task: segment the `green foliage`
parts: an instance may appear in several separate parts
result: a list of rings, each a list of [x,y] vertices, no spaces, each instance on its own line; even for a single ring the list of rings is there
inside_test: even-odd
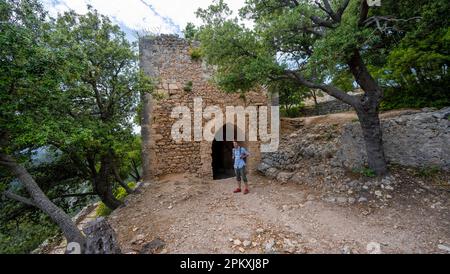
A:
[[[376,37],[370,29],[362,28],[358,27],[359,1],[351,1],[346,11],[343,15],[340,24],[332,31],[327,31],[326,35],[321,39],[318,39],[314,44],[314,53],[312,56],[313,63],[322,65],[327,69],[329,74],[334,74],[339,67],[338,64],[346,64],[350,56],[353,52],[355,48],[361,48],[368,45]]]
[[[121,178],[128,178],[138,182],[141,178],[141,171],[142,161],[141,157],[142,149],[142,140],[140,136],[135,136],[129,143],[125,144],[115,147],[115,152],[117,160],[115,161],[119,163],[119,170]]]
[[[215,80],[225,91],[231,92],[246,91],[258,84],[263,84],[268,73],[276,71],[279,67],[272,55],[267,52],[264,44],[253,31],[238,23],[236,19],[227,19],[231,12],[227,6],[223,1],[218,1],[205,10],[199,9],[196,15],[204,20],[207,24],[201,27],[198,35],[204,55],[208,62],[214,65],[219,65]]]
[[[183,89],[185,92],[191,92],[193,88],[193,83],[192,81],[188,81],[185,85]]]
[[[61,76],[59,72],[63,68],[59,62],[61,57],[49,44],[49,36],[51,25],[45,21],[45,13],[39,3],[35,1],[0,1],[0,16],[1,20],[0,29],[0,80],[0,137],[8,136],[8,141],[3,143],[1,149],[8,153],[19,151],[30,146],[37,147],[45,144],[49,136],[59,122],[59,117],[54,117],[49,109],[61,102],[58,93]]]
[[[247,0],[238,17],[233,17],[231,11],[223,1],[216,1],[206,9],[199,9],[197,15],[205,24],[199,27],[198,37],[201,42],[204,55],[210,64],[219,66],[214,80],[224,89],[230,92],[246,91],[257,85],[269,85],[273,82],[288,78],[298,82],[294,72],[313,82],[330,84],[344,91],[352,91],[355,87],[354,78],[348,67],[349,57],[358,49],[371,73],[387,92],[381,108],[388,109],[403,107],[448,106],[450,102],[448,88],[450,81],[448,77],[450,38],[448,10],[450,10],[450,2],[443,0],[396,1],[390,0],[383,1],[382,7],[370,8],[366,24],[360,24],[360,1],[351,1],[342,16],[339,23],[334,23],[332,27],[315,27],[316,23],[311,18],[322,19],[331,23],[331,17],[313,1]],[[334,11],[338,10],[344,1],[329,1]],[[243,24],[244,20],[250,20],[254,26],[251,30]],[[380,24],[374,23],[377,17]]]
[[[106,17],[100,15],[90,7],[86,15],[79,15],[72,11],[63,14],[56,18],[49,18],[39,2],[34,0],[20,1],[7,0],[0,3],[0,150],[15,157],[24,165],[48,197],[69,214],[75,214],[89,199],[79,199],[59,198],[65,194],[92,191],[89,182],[95,173],[99,171],[102,157],[109,153],[115,156],[121,175],[127,178],[131,171],[139,170],[141,162],[139,153],[140,139],[133,134],[133,118],[139,105],[140,94],[153,91],[152,82],[138,69],[136,45],[127,41],[123,32]],[[0,252],[28,252],[57,229],[38,209],[30,208],[11,200],[2,200],[0,210]],[[28,193],[0,166],[0,191],[10,190],[24,196]],[[43,165],[35,165],[33,153],[42,150],[55,150],[60,156]]]
[[[353,172],[361,175],[367,177],[372,178],[376,177],[376,173],[371,169],[366,167],[359,169],[354,169]]]
[[[303,106],[296,106],[289,108],[281,107],[280,110],[280,115],[281,117],[296,118],[301,116],[303,108]]]
[[[281,116],[294,118],[295,117],[299,117],[301,109],[304,107],[303,103],[304,99],[310,97],[311,95],[310,89],[300,86],[299,86],[294,82],[290,80],[286,80],[282,81],[278,81],[270,83],[268,91],[273,94],[278,94],[279,98],[279,102],[281,107]]]
[[[443,85],[438,85],[434,86],[429,86],[421,88],[420,86],[405,88],[385,88],[384,98],[381,104],[381,110],[388,110],[406,108],[415,108],[417,109],[427,107],[433,107],[439,109],[445,107],[450,106],[450,97],[448,94],[448,89]]]
[[[100,217],[104,217],[109,216],[112,212],[112,210],[106,206],[103,202],[101,202],[98,207],[96,211],[96,216]]]
[[[96,216],[101,217],[105,217],[111,214],[112,212],[112,210],[108,208],[105,204],[101,202],[98,207],[96,211]],[[114,195],[118,200],[123,201],[128,195],[127,191],[123,187],[119,187],[115,189],[114,194]],[[132,182],[131,182],[127,185],[132,189],[134,189],[136,187],[136,183]]]
[[[192,47],[189,49],[189,53],[190,55],[192,60],[197,61],[201,60],[203,55],[202,50],[201,48],[196,47]]]
[[[198,30],[194,24],[190,22],[188,22],[183,32],[185,39],[189,40],[190,41],[196,40],[196,36],[198,32]]]
[[[441,170],[439,167],[435,166],[431,166],[429,167],[425,167],[421,168],[416,171],[417,176],[419,176],[423,178],[430,179],[438,175]]]
[[[7,225],[2,225],[2,228],[0,232],[0,254],[28,254],[39,246],[44,241],[50,237],[54,236],[58,231],[57,227],[49,218],[49,217],[43,214],[38,214],[38,221],[35,221],[28,216],[30,215],[25,215],[15,222],[12,222]]]
[[[378,67],[377,74],[386,90],[382,107],[386,109],[401,108],[442,107],[450,105],[450,95],[448,88],[450,81],[448,70],[450,59],[449,51],[450,45],[450,20],[448,16],[448,10],[450,10],[450,2],[442,0],[423,0],[411,2],[403,0],[401,1],[391,1],[384,3],[381,12],[398,14],[401,19],[418,18],[414,20],[406,21],[397,26],[398,31],[393,33],[391,39],[391,51],[382,56],[386,62]]]

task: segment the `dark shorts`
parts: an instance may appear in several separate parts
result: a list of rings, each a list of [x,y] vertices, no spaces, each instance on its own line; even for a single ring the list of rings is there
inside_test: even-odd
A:
[[[241,182],[243,180],[246,184],[248,181],[246,174],[246,168],[245,166],[240,169],[235,169],[236,178],[238,182]]]

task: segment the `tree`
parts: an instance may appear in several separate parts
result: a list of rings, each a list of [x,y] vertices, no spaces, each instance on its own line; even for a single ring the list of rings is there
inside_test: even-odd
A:
[[[120,162],[119,166],[121,166],[120,173],[121,177],[131,177],[135,182],[139,182],[142,178],[141,171],[142,162],[141,157],[142,149],[141,151],[142,145],[141,136],[135,136],[132,141],[118,149],[116,153],[118,157],[118,161]]]
[[[64,75],[63,85],[64,95],[64,114],[70,121],[69,125],[60,128],[51,135],[52,145],[71,156],[74,164],[84,176],[92,181],[94,189],[104,203],[111,209],[115,209],[122,204],[113,194],[113,186],[115,181],[122,185],[129,193],[133,192],[125,183],[120,174],[120,159],[116,152],[134,141],[133,128],[133,120],[138,104],[140,92],[150,92],[152,88],[150,80],[141,73],[137,65],[137,54],[134,45],[127,41],[124,33],[106,17],[89,7],[88,14],[80,15],[72,11],[64,14],[56,20],[56,28],[53,42],[65,57],[64,65],[68,68],[69,73]]]
[[[189,40],[193,40],[195,39],[198,32],[198,30],[194,24],[190,22],[188,22],[183,32],[185,39]]]
[[[360,122],[365,143],[369,167],[380,176],[387,173],[387,166],[384,153],[379,115],[379,106],[384,94],[382,89],[369,70],[367,61],[385,49],[376,26],[371,23],[374,19],[369,12],[373,9],[365,0],[316,1],[298,0],[277,1],[273,0],[247,0],[244,8],[240,9],[240,18],[230,18],[231,10],[220,0],[205,10],[199,9],[196,15],[204,21],[198,36],[207,60],[218,67],[216,77],[217,83],[228,91],[247,90],[259,84],[267,85],[272,82],[287,79],[293,81],[298,85],[320,90],[352,106],[356,111]],[[328,81],[343,72],[351,74],[357,84],[365,92],[362,97],[353,96]],[[255,26],[251,29],[243,24],[242,19],[251,20]]]
[[[418,108],[430,106],[442,107],[450,105],[450,95],[448,91],[450,80],[448,69],[450,62],[450,20],[447,15],[450,5],[449,1],[439,0],[420,0],[412,2],[404,0],[398,1],[385,1],[380,9],[376,11],[374,21],[382,35],[383,43],[390,49],[372,60],[373,65],[372,72],[379,77],[380,83],[386,91],[382,106],[387,108],[414,107]],[[392,13],[396,15],[394,19]]]
[[[284,81],[278,81],[271,83],[268,89],[270,93],[274,94],[278,94],[279,98],[279,102],[283,112],[289,117],[294,117],[298,116],[300,108],[303,102],[306,98],[311,96],[311,92],[309,88],[299,87],[294,81]]]
[[[65,212],[49,199],[48,194],[54,192],[55,186],[68,179],[75,184],[88,180],[92,181],[95,192],[112,210],[121,204],[112,193],[115,181],[125,186],[121,170],[129,165],[121,155],[126,154],[124,147],[132,148],[136,137],[133,133],[133,116],[138,103],[140,93],[151,91],[151,81],[138,70],[136,50],[125,38],[119,27],[111,24],[110,20],[90,8],[88,14],[82,16],[69,11],[55,20],[48,17],[40,4],[36,0],[10,1],[0,2],[0,148],[0,164],[2,172],[0,189],[6,197],[42,210],[58,225],[69,242],[78,242],[83,250],[86,244],[84,236]],[[43,149],[57,151],[71,172],[72,178],[55,176],[50,169],[46,172],[51,178],[43,178],[38,182],[29,169],[33,152]],[[12,191],[10,177],[18,178],[27,192]],[[91,195],[92,193],[61,194],[53,200],[61,197]],[[53,166],[57,170],[57,162]],[[5,177],[4,170],[8,173]]]
[[[59,227],[68,241],[79,243],[83,250],[85,243],[85,238],[68,215],[51,201],[42,190],[28,171],[21,163],[28,158],[26,152],[39,147],[47,143],[49,134],[61,121],[59,117],[55,117],[48,110],[54,106],[58,106],[59,101],[60,67],[58,54],[48,43],[51,27],[45,20],[46,15],[40,4],[32,0],[27,1],[0,1],[0,48],[1,52],[0,63],[0,165],[6,169],[10,174],[19,180],[26,190],[29,198],[21,196],[6,189],[3,193],[4,196],[30,206],[37,207],[48,215]]]

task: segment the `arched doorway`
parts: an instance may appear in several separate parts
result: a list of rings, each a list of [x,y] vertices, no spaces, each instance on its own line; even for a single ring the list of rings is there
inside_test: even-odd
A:
[[[226,126],[224,126],[216,133],[216,140],[218,135],[222,134],[224,141],[218,141],[214,140],[212,144],[212,163],[213,179],[217,180],[235,177],[234,171],[234,167],[233,169],[234,163],[232,157],[233,141],[226,141]],[[234,134],[236,140],[237,133],[237,129],[235,126]]]
[[[224,179],[233,177],[234,175],[233,163],[232,156],[233,142],[229,141],[226,141],[226,126],[225,126],[217,132],[216,137],[212,144],[212,161],[213,179],[216,180]],[[217,136],[221,134],[223,137],[221,138],[225,141],[217,141]]]

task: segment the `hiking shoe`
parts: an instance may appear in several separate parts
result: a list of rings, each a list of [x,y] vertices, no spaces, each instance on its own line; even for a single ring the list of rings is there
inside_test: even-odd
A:
[[[244,195],[248,194],[249,192],[249,190],[247,189],[244,190]]]
[[[233,193],[238,193],[242,192],[240,188],[237,188],[236,191],[235,189]]]

